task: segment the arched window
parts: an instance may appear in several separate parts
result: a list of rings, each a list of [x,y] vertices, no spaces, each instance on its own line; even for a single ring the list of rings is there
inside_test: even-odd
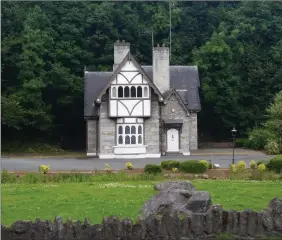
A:
[[[130,137],[127,135],[126,134],[125,140],[125,144],[128,145],[130,144]]]
[[[138,134],[142,134],[142,128],[139,124],[138,129]]]
[[[144,87],[144,97],[148,97],[148,87]]]
[[[129,86],[125,87],[124,92],[124,97],[130,97],[129,92],[129,87],[127,87]]]
[[[119,125],[118,134],[123,134],[123,128],[124,127],[120,126]]]
[[[131,97],[136,97],[136,90],[135,86],[132,86],[131,89]]]
[[[140,134],[138,137],[138,144],[142,144],[142,136]]]
[[[116,87],[113,87],[112,90],[112,97],[116,97]]]
[[[136,128],[133,124],[133,126],[131,126],[131,134],[136,134]]]
[[[125,128],[125,134],[130,134],[130,128],[131,127],[127,126]]]
[[[118,141],[119,144],[123,144],[123,137],[121,136],[119,136]]]
[[[137,97],[142,97],[142,87],[138,86],[137,89]]]
[[[131,144],[136,144],[136,138],[134,134],[132,137],[131,135]]]
[[[123,98],[123,87],[119,86],[121,87],[118,87],[118,96],[119,98]]]

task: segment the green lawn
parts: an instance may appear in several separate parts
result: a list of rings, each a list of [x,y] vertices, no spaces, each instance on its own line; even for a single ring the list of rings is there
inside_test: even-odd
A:
[[[100,223],[103,216],[117,215],[121,217],[129,217],[135,220],[145,201],[156,193],[152,188],[154,181],[135,181],[132,182],[108,183],[110,182],[90,183],[28,184],[2,184],[2,224],[9,225],[18,219],[25,220],[34,220],[38,217],[44,220],[53,220],[55,216],[61,216],[65,221],[69,216],[74,220],[83,220],[87,215],[92,223]],[[277,182],[232,181],[228,180],[222,181],[198,180],[192,183],[200,190],[207,190],[211,193],[214,203],[218,203],[223,205],[225,209],[231,209],[242,210],[246,208],[250,208],[254,210],[261,210],[266,207],[271,199],[275,197],[282,198],[282,182]]]

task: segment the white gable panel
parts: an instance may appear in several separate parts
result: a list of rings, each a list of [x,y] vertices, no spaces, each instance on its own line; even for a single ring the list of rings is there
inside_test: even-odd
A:
[[[143,100],[144,102],[144,116],[150,116],[151,114],[151,107],[150,100]]]
[[[117,101],[115,100],[111,100],[110,103],[110,116],[117,116]]]
[[[123,123],[123,118],[118,118],[117,121],[117,123]]]
[[[135,106],[140,100],[123,100],[119,101],[121,102],[125,105],[129,112],[133,112],[132,111]]]
[[[131,77],[131,82],[129,83],[134,84],[142,84],[142,74],[137,74],[139,75],[134,74],[136,75],[132,78]]]
[[[143,84],[148,84],[148,82],[145,78],[144,76],[143,78]]]
[[[129,113],[126,107],[120,102],[118,102],[118,116],[129,116]]]
[[[143,101],[141,101],[138,103],[137,104],[134,108],[132,112],[131,116],[143,116]]]
[[[136,118],[125,118],[124,121],[126,123],[135,123],[136,122]]]
[[[112,84],[117,84],[117,79],[115,78],[117,78],[116,76],[112,82]]]
[[[128,82],[126,78],[124,78],[126,77],[121,74],[118,74],[117,77],[117,84],[128,84]]]
[[[137,67],[134,65],[132,61],[127,61],[123,67],[122,67],[121,71],[138,71]]]

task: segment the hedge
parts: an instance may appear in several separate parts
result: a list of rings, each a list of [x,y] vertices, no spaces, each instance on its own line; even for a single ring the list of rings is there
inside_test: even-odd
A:
[[[189,160],[180,163],[180,170],[181,172],[190,173],[202,173],[206,172],[207,169],[206,165],[198,160]]]
[[[172,168],[178,168],[178,170],[180,166],[180,162],[178,161],[170,160],[166,160],[168,161],[162,161],[161,163],[161,167],[164,169],[168,170],[172,170]]]
[[[269,163],[267,164],[267,168],[270,170],[275,172],[278,173],[282,172],[282,155],[278,155],[274,157],[275,158],[270,159]]]
[[[162,168],[161,165],[151,164],[147,164],[146,166],[145,164],[144,172],[148,174],[160,174],[162,172]]]

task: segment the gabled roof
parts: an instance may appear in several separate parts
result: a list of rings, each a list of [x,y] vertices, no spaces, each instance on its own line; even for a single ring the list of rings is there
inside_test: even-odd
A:
[[[198,70],[197,66],[170,66],[169,70],[170,74],[170,88],[174,88],[182,100],[189,111],[197,111],[201,110],[201,105],[199,95],[199,91],[200,83]],[[95,116],[95,113],[93,105],[94,102],[105,87],[109,85],[109,80],[113,74],[113,72],[91,72],[85,71],[84,94],[84,117],[90,117]],[[153,70],[152,66],[141,66],[136,64],[136,66],[140,66],[150,81],[152,82],[153,76]]]
[[[187,115],[189,115],[189,110],[185,104],[183,100],[177,91],[173,88],[169,90],[168,90],[163,93],[164,99],[164,103],[171,95],[175,95],[177,100],[178,100],[179,104],[186,110]]]
[[[133,63],[137,68],[140,73],[144,76],[148,83],[150,87],[152,87],[155,93],[161,98],[163,97],[161,93],[155,85],[152,80],[146,73],[144,70],[130,53],[130,51],[125,57],[118,67],[114,72],[111,77],[107,80],[107,83],[99,94],[98,97],[99,99],[103,95],[110,86],[112,82],[118,74],[128,61],[132,61]]]

